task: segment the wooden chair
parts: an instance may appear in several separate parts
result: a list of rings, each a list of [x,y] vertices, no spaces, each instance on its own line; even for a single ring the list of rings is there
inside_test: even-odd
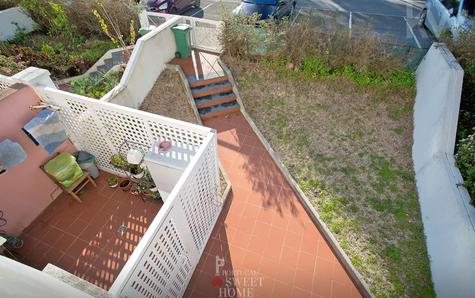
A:
[[[70,195],[77,201],[81,203],[82,201],[78,196],[77,194],[90,182],[95,186],[93,187],[97,187],[97,185],[93,179],[87,172],[83,170],[83,175],[76,180],[70,187],[66,187],[62,184],[56,180],[56,178],[48,173],[44,168],[44,166],[50,161],[48,160],[47,162],[40,166],[40,167],[55,183],[58,186],[64,191]],[[56,157],[59,153],[57,153]]]

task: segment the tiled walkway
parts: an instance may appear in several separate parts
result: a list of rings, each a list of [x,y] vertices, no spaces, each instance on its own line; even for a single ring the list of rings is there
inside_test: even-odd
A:
[[[220,161],[230,177],[233,189],[224,208],[190,283],[185,296],[192,297],[360,297],[359,292],[310,218],[275,164],[242,115],[238,113],[206,121],[205,125],[217,129],[218,135]],[[234,280],[223,277],[230,272],[234,273]]]
[[[95,188],[89,183],[79,196],[84,201],[80,204],[64,194],[57,198],[25,231],[20,238],[24,240],[24,247],[17,251],[20,261],[26,264],[41,270],[45,267],[47,263],[51,263],[71,273],[105,289],[109,288],[135,248],[162,205],[160,202],[143,202],[140,198],[124,192],[119,189],[112,189],[107,186],[107,180],[110,175],[102,172],[97,181],[99,187]],[[121,235],[118,230],[121,225],[127,226],[127,231]]]

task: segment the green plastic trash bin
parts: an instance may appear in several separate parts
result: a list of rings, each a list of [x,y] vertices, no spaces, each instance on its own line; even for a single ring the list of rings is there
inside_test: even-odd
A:
[[[191,26],[186,24],[179,24],[171,28],[174,34],[177,48],[176,56],[180,58],[188,58],[191,54],[191,43],[190,34]]]

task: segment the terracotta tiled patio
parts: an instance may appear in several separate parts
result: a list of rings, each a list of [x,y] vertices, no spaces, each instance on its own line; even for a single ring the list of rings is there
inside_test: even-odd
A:
[[[110,175],[103,172],[96,181],[98,186],[94,188],[90,183],[79,196],[84,202],[78,203],[65,194],[57,198],[25,231],[20,237],[24,240],[24,247],[17,251],[19,260],[26,264],[41,270],[49,263],[53,264],[104,289],[108,289],[112,284],[162,205],[161,202],[143,202],[140,198],[124,192],[119,189],[112,189],[107,186],[107,180]],[[125,225],[128,229],[122,235],[118,230],[121,225]]]
[[[190,297],[362,297],[319,231],[315,226],[279,170],[240,112],[226,116],[205,121],[205,125],[217,129],[220,160],[230,178],[233,188],[200,261],[187,289],[185,296]],[[234,279],[227,279],[225,275],[232,272]]]

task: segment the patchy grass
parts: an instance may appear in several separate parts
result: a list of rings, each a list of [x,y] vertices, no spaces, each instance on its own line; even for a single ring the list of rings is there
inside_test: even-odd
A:
[[[161,73],[154,86],[145,99],[140,108],[141,110],[189,122],[198,124],[199,122],[193,110],[185,91],[185,87],[177,71],[166,69]]]
[[[245,107],[272,146],[279,154],[287,167],[338,240],[340,244],[377,297],[435,297],[432,285],[428,259],[411,161],[413,91],[408,83],[407,92],[391,92],[392,86],[373,88],[363,80],[357,80],[349,75],[330,76],[325,68],[316,62],[302,66],[313,69],[309,73],[314,74],[317,68],[322,75],[311,77],[305,75],[305,71],[292,70],[276,71],[275,65],[262,62],[250,62],[240,59],[225,57],[226,61],[235,75]],[[410,79],[403,75],[395,81],[405,85]]]

